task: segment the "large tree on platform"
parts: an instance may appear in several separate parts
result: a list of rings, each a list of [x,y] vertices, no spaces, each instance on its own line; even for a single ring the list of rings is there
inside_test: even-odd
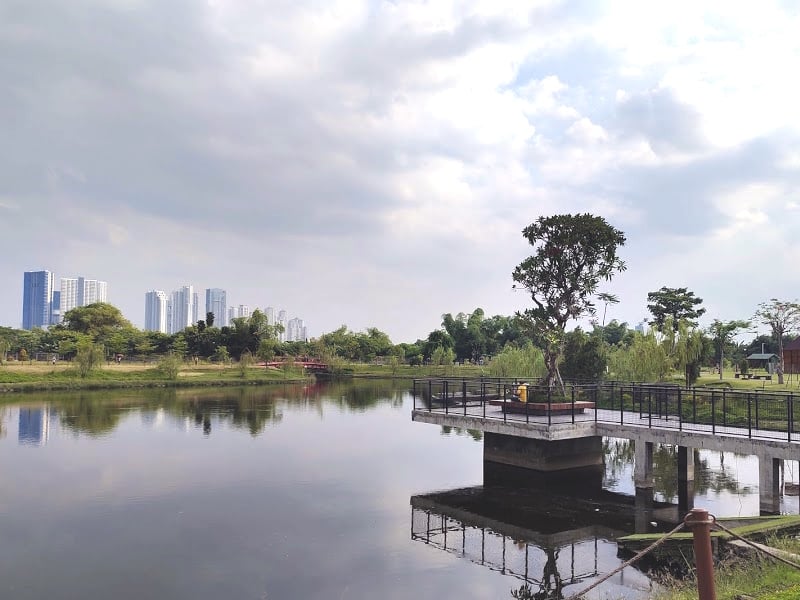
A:
[[[625,270],[625,263],[617,256],[617,251],[625,242],[625,235],[600,217],[589,214],[566,214],[540,218],[522,231],[523,235],[534,248],[534,253],[516,267],[512,275],[515,285],[529,291],[534,306],[517,315],[543,340],[545,348],[546,384],[551,387],[561,380],[558,370],[558,363],[562,353],[566,326],[569,320],[596,313],[593,301],[600,280],[609,281],[616,273]]]

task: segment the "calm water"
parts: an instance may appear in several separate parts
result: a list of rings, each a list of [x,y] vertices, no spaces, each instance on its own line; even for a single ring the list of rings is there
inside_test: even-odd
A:
[[[366,380],[346,384],[192,391],[149,391],[21,396],[0,408],[0,466],[3,483],[0,496],[0,597],[17,599],[158,598],[192,599],[247,598],[510,598],[526,576],[536,590],[554,585],[554,576],[568,596],[619,564],[613,537],[618,531],[601,517],[577,514],[555,532],[536,511],[518,510],[530,501],[478,488],[483,481],[482,446],[478,435],[410,422],[411,399],[404,384]],[[757,468],[748,457],[703,453],[695,505],[708,506],[717,514],[758,514]],[[621,440],[608,440],[607,489],[632,493],[631,448]],[[591,598],[647,597],[650,586],[647,576],[629,568]],[[656,456],[660,500],[672,501],[670,461]],[[796,499],[785,508],[796,513]]]

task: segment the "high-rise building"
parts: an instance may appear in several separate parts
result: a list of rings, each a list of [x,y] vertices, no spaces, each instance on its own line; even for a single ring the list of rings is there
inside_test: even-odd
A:
[[[79,277],[77,278],[77,288],[78,306],[84,306],[100,302],[107,302],[107,282]]]
[[[228,325],[232,325],[233,321],[236,317],[236,309],[234,306],[228,307],[227,320]]]
[[[191,324],[196,324],[200,318],[199,311],[200,310],[199,295],[197,292],[193,292],[192,297],[192,319]],[[205,315],[202,316],[205,318]]]
[[[100,302],[107,302],[107,282],[79,277],[76,278],[61,278],[60,282],[61,288],[61,315],[74,308]]]
[[[276,324],[275,323],[275,311],[273,307],[269,306],[265,308],[265,315],[267,320],[267,324],[271,326]]]
[[[303,320],[298,318],[294,318],[289,320],[288,319],[286,330],[286,341],[307,341],[307,330]]]
[[[171,299],[171,318],[168,327],[168,333],[173,334],[182,331],[187,327],[193,324],[192,320],[195,315],[195,310],[193,304],[196,294],[194,293],[193,286],[189,285],[172,292]]]
[[[53,299],[51,305],[50,325],[55,325],[60,323],[61,321],[60,298],[61,294],[60,291],[53,290]]]
[[[279,341],[283,342],[287,340],[287,334],[286,330],[287,326],[287,314],[285,310],[280,310],[278,313],[277,320],[276,324],[281,326],[282,330],[279,334]]]
[[[28,330],[38,327],[47,327],[51,320],[51,310],[53,298],[54,277],[50,271],[44,270],[33,272],[25,272],[23,283],[23,311],[22,328]]]
[[[60,282],[61,302],[61,315],[78,306],[78,282],[77,278],[61,278]]]
[[[217,288],[206,289],[205,309],[206,313],[213,313],[214,317],[214,326],[222,327],[228,324],[227,319],[227,309],[226,294],[225,290]]]
[[[167,333],[167,297],[165,291],[155,290],[145,293],[145,331],[157,331],[163,333]]]

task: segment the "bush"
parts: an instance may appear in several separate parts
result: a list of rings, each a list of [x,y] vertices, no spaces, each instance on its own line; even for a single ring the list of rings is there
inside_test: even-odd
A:
[[[239,371],[242,378],[246,378],[248,375],[249,369],[252,364],[254,364],[254,359],[250,351],[246,350],[240,355],[238,366]]]
[[[178,378],[182,362],[180,358],[173,353],[171,353],[160,360],[157,367],[157,371],[164,377],[169,380],[177,380]]]
[[[749,364],[746,358],[742,358],[739,362],[738,364],[740,373],[745,374],[749,373]]]
[[[508,345],[492,359],[489,365],[489,371],[492,377],[517,377],[534,379],[543,377],[546,373],[542,351],[538,348],[529,343],[519,349]]]
[[[104,345],[93,343],[87,340],[82,342],[78,345],[75,360],[77,364],[79,373],[81,378],[87,377],[90,372],[102,364],[105,356]]]

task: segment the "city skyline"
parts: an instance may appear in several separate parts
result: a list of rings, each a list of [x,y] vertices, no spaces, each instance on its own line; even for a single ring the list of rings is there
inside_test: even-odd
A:
[[[415,340],[440,327],[442,314],[474,311],[506,315],[530,307],[530,298],[512,289],[511,271],[532,252],[520,232],[541,215],[588,213],[600,215],[628,237],[620,255],[629,268],[600,290],[620,297],[607,316],[634,325],[646,315],[647,293],[664,286],[689,288],[705,301],[701,324],[751,317],[762,300],[800,297],[794,275],[800,225],[800,112],[800,88],[792,74],[800,70],[800,10],[792,3],[591,3],[518,1],[435,3],[349,2],[335,9],[305,0],[285,4],[213,2],[196,5],[143,1],[102,4],[77,1],[64,3],[20,3],[8,16],[10,30],[0,35],[5,58],[0,67],[4,161],[0,161],[0,235],[9,250],[0,265],[0,277],[15,292],[0,297],[0,323],[18,327],[23,306],[17,274],[43,265],[60,274],[83,273],[111,279],[113,301],[138,327],[143,325],[142,292],[187,282],[229,290],[228,306],[266,301],[313,317],[313,335],[345,325],[357,332],[375,325],[395,340]]]

